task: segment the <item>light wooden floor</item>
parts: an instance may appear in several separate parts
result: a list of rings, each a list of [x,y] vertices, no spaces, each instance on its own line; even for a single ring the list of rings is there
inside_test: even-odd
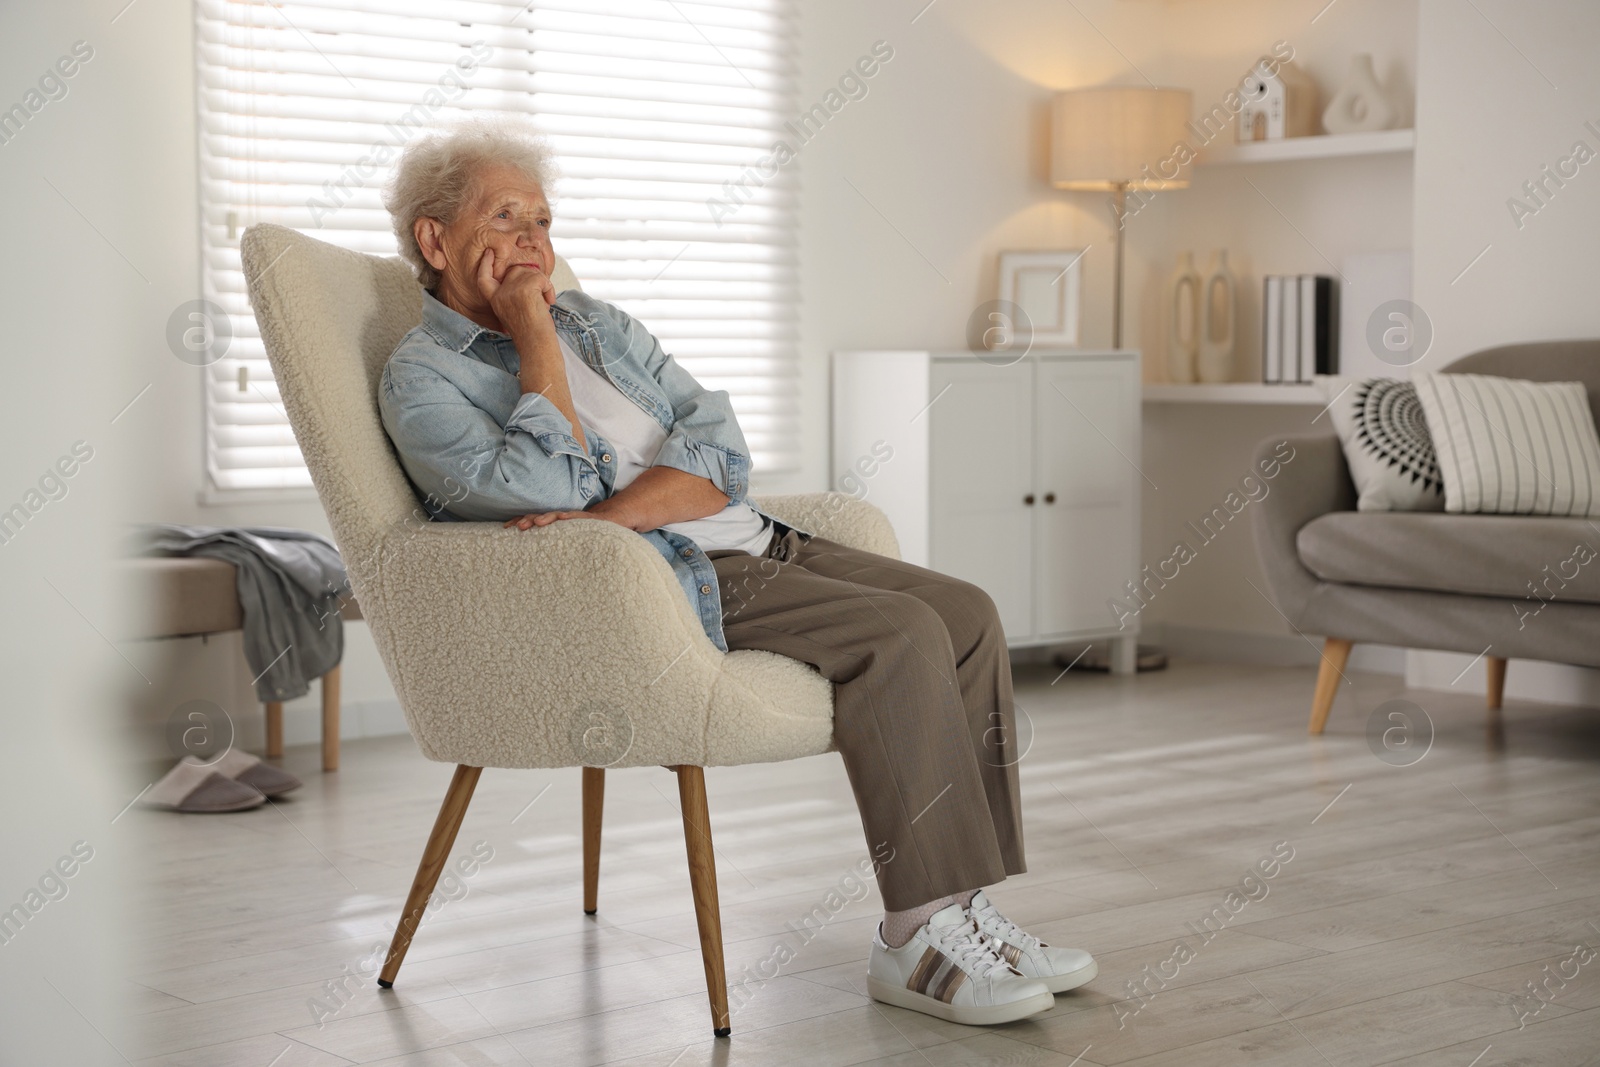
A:
[[[279,805],[235,816],[185,817],[131,810],[153,857],[134,957],[133,1016],[114,1026],[118,1048],[142,1067],[581,1064],[698,1065],[1274,1065],[1461,1067],[1600,1063],[1600,957],[1587,964],[1519,1031],[1512,995],[1583,945],[1600,947],[1600,715],[1510,702],[1500,738],[1486,733],[1480,694],[1408,693],[1438,727],[1431,752],[1410,768],[1381,763],[1365,740],[1368,714],[1400,691],[1397,679],[1352,674],[1322,739],[1304,734],[1312,671],[1182,665],[1134,680],[1018,667],[1018,700],[1037,732],[1022,766],[1030,871],[992,893],[1005,912],[1048,940],[1087,948],[1100,959],[1101,977],[1036,1018],[985,1032],[878,1005],[863,996],[865,957],[879,899],[848,900],[866,846],[838,757],[707,772],[731,978],[759,965],[817,905],[838,913],[734,1014],[731,1041],[711,1038],[672,775],[643,768],[609,775],[599,917],[581,914],[578,772],[486,772],[455,849],[493,855],[420,930],[394,991],[351,977],[390,932],[451,768],[422,761],[407,738],[350,743],[338,775],[321,775],[314,748],[292,751],[286,763],[308,786]],[[1209,943],[1189,931],[1280,841],[1294,857]],[[1180,937],[1194,950],[1187,962],[1167,963]],[[1134,1000],[1127,985],[1142,974],[1152,995]],[[319,1026],[309,1002],[320,996],[331,1014]]]

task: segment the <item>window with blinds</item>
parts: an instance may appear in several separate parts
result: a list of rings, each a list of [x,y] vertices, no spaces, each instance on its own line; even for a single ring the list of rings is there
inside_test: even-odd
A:
[[[255,222],[275,222],[361,252],[394,256],[397,249],[379,191],[404,145],[423,131],[475,112],[528,116],[553,144],[562,176],[548,192],[554,209],[553,241],[589,292],[635,315],[704,386],[729,391],[759,474],[798,467],[796,175],[772,157],[786,119],[795,114],[797,75],[790,45],[796,28],[788,0],[535,0],[533,4],[477,0],[294,0],[280,3],[197,0],[201,227],[204,295],[227,312],[234,337],[224,355],[205,370],[207,496],[234,500],[247,491],[310,486],[310,480],[278,396],[245,291],[238,250],[241,231]]]

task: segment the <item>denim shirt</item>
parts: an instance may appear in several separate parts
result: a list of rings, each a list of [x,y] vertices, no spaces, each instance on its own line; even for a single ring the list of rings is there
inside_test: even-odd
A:
[[[585,429],[586,450],[578,445],[568,418],[545,395],[522,392],[518,375],[519,359],[512,337],[477,324],[424,290],[422,323],[403,337],[382,371],[379,389],[380,415],[408,477],[434,521],[504,521],[531,512],[584,509],[611,495],[617,467],[609,444],[599,433]],[[637,320],[611,304],[572,288],[561,293],[549,310],[557,330],[581,358],[654,419],[668,436],[652,466],[667,466],[709,479],[735,505],[747,501],[750,453],[725,391],[705,391]],[[658,528],[642,535],[667,560],[712,644],[726,652],[717,579],[712,564],[690,537]]]

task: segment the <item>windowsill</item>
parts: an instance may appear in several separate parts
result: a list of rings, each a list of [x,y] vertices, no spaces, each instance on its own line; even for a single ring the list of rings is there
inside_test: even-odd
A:
[[[316,501],[320,500],[314,487],[293,487],[220,490],[212,486],[206,486],[196,493],[196,500],[202,506],[219,506]]]

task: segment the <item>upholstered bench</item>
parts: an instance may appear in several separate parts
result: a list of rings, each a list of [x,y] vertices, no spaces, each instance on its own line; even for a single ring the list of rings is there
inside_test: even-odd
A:
[[[141,557],[119,561],[135,611],[130,639],[158,639],[216,634],[243,629],[243,613],[237,593],[237,569],[232,563],[205,557]],[[320,678],[322,709],[322,754],[324,771],[338,771],[340,720],[340,669],[337,665]],[[281,757],[283,749],[283,703],[266,703],[266,755],[271,758]],[[363,619],[358,605],[352,597],[341,606],[340,618],[351,622]]]

